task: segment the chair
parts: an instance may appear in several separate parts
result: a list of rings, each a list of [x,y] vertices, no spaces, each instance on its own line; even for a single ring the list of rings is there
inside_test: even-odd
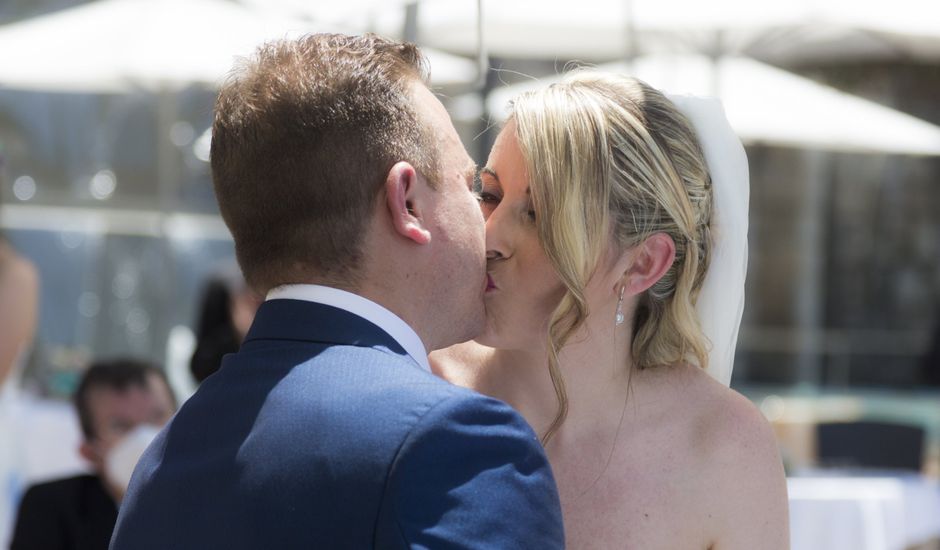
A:
[[[925,440],[925,429],[919,426],[867,421],[840,423],[821,423],[816,427],[818,464],[823,467],[837,467],[887,469],[922,471]]]

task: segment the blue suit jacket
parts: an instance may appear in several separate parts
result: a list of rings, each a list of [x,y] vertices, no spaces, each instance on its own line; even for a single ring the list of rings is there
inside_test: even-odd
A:
[[[295,300],[265,301],[239,353],[227,356],[220,371],[208,378],[148,449],[138,465],[121,508],[111,550],[228,549],[452,548],[547,549],[563,547],[562,519],[556,488],[545,456],[533,432],[517,413],[504,403],[449,384],[419,367],[387,333],[360,317],[330,306]]]

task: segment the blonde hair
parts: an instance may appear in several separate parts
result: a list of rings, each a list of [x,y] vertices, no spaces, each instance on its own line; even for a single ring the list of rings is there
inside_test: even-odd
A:
[[[711,182],[701,148],[689,122],[663,94],[636,78],[576,70],[562,82],[514,99],[509,120],[514,122],[529,176],[540,242],[567,291],[549,321],[548,347],[549,369],[559,403],[558,413],[542,439],[546,443],[563,423],[568,407],[564,380],[559,369],[558,353],[588,316],[584,289],[611,243],[624,249],[640,244],[653,233],[665,233],[675,242],[675,261],[667,273],[640,298],[633,324],[632,359],[638,369],[687,361],[707,368],[708,342],[699,325],[694,307],[709,261],[709,229],[712,207]]]

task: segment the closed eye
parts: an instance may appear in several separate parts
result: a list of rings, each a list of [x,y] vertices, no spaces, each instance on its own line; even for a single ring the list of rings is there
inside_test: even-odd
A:
[[[497,195],[490,192],[481,190],[481,191],[477,193],[477,198],[479,202],[483,204],[496,205],[501,201],[501,197],[497,196]]]

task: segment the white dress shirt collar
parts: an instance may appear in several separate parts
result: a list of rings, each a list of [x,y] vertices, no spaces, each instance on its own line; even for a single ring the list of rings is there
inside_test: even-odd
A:
[[[308,301],[336,307],[360,317],[376,325],[387,333],[426,371],[431,371],[425,346],[413,329],[399,317],[379,304],[353,293],[327,286],[308,284],[292,284],[275,287],[268,292],[265,300],[282,299],[290,299]]]

